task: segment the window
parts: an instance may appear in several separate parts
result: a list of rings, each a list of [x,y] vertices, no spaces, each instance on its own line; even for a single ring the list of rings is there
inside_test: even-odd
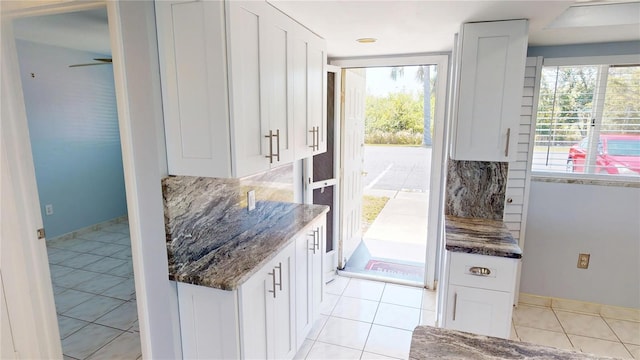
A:
[[[536,124],[532,172],[561,173],[571,176],[607,175],[612,176],[640,176],[640,65],[581,65],[577,66],[544,66],[542,72]]]

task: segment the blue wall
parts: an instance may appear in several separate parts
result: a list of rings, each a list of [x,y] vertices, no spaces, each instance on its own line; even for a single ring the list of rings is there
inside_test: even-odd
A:
[[[589,44],[566,45],[550,46],[533,46],[528,48],[527,56],[531,57],[536,56],[542,56],[546,58],[579,57],[618,55],[635,55],[640,54],[640,41],[627,41],[625,42],[597,43]]]
[[[112,66],[108,65],[68,68],[70,64],[92,62],[92,59],[105,55],[84,52],[18,40],[17,46],[39,196],[46,234],[48,239],[94,224],[122,216],[127,214],[122,159]],[[54,214],[50,216],[45,215],[45,204],[53,204]]]

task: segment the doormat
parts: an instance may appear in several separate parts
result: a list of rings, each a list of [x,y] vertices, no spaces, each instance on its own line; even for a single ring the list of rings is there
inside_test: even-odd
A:
[[[390,274],[395,274],[407,276],[413,276],[422,277],[424,274],[424,267],[414,266],[405,264],[401,264],[380,260],[375,260],[371,259],[365,267],[365,271],[366,270],[378,271]]]

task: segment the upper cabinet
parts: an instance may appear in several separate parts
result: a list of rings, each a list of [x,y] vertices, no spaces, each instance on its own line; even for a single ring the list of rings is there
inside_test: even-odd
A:
[[[327,127],[326,112],[326,69],[325,65],[327,61],[325,42],[306,29],[301,29],[296,32],[291,40],[292,70],[293,91],[292,98],[296,148],[294,153],[298,159],[315,155],[326,151],[326,131]]]
[[[303,128],[313,130],[310,119],[324,116],[324,107],[312,108],[316,104],[325,103],[324,70],[326,54],[324,41],[267,3],[260,1],[173,1],[156,2],[156,12],[169,174],[218,177],[241,177],[261,172],[306,156],[296,151],[300,146],[295,130]],[[319,81],[310,76],[310,54],[305,56],[304,73],[305,91],[297,91],[296,78],[300,70],[296,68],[295,46],[300,34],[304,34],[309,44],[316,44],[323,56],[320,66],[322,73]],[[305,93],[305,101],[300,104],[295,98]],[[317,131],[324,137],[326,125]]]
[[[528,20],[511,20],[505,21],[471,23],[463,24],[458,40],[455,81],[455,103],[452,120],[451,158],[457,160],[490,161],[510,161],[515,159],[516,146],[518,130],[528,37]]]

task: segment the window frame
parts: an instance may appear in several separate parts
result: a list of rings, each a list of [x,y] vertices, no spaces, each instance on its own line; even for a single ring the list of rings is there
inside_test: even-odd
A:
[[[592,173],[574,173],[550,171],[542,171],[533,169],[533,158],[529,166],[533,179],[538,179],[550,181],[557,180],[562,182],[575,183],[602,184],[607,184],[624,186],[631,185],[640,185],[640,176],[616,175]],[[542,67],[584,66],[623,65],[635,65],[640,64],[640,54],[633,54],[629,55],[594,56],[578,57],[543,58]],[[538,109],[536,108],[534,112],[532,135],[529,152],[533,153],[535,146],[535,137],[538,124]],[[599,127],[602,121],[602,116],[596,126]],[[540,97],[540,88],[535,96]],[[541,75],[537,82],[542,80]]]

